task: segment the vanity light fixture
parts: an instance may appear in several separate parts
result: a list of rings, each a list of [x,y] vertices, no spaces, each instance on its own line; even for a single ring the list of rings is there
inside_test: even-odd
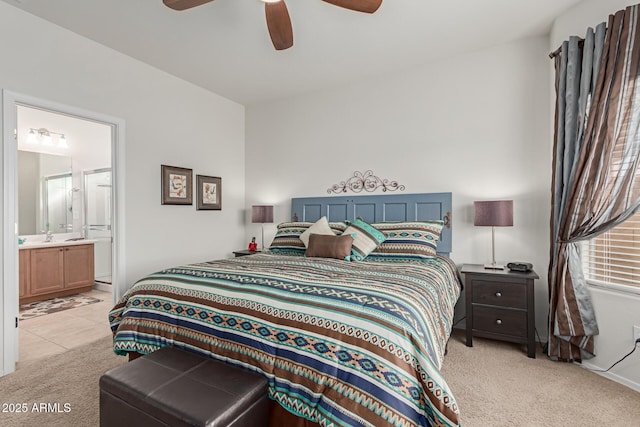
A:
[[[27,142],[31,144],[37,144],[39,139],[43,145],[48,146],[54,146],[51,134],[52,135],[57,135],[58,137],[57,147],[62,148],[69,148],[65,135],[62,133],[51,131],[45,128],[30,128],[29,133],[27,137]]]
[[[37,143],[37,138],[34,129],[30,129],[29,133],[27,137],[27,143],[33,144]]]
[[[58,142],[58,146],[61,148],[69,148],[66,138],[64,134],[63,134],[59,137]]]
[[[51,146],[53,145],[52,138],[49,132],[45,132],[47,133],[41,133],[41,136],[42,144],[46,146]]]

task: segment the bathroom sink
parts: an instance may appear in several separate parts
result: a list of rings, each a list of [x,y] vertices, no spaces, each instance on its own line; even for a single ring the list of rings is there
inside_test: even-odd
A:
[[[78,241],[85,240],[85,238],[83,237],[78,237],[76,238],[71,238],[64,240],[67,242],[74,241]]]

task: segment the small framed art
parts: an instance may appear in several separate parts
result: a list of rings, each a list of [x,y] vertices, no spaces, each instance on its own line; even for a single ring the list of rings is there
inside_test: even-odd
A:
[[[162,183],[162,205],[192,205],[192,201],[193,197],[192,192],[192,170],[184,168],[169,166],[165,165],[161,165]]]
[[[215,177],[199,175],[196,175],[196,185],[197,201],[196,206],[197,210],[221,210],[221,200],[222,190],[220,177]]]

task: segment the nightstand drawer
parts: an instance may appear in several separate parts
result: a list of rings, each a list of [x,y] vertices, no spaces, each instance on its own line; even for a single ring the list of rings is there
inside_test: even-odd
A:
[[[525,284],[493,281],[486,281],[479,279],[473,279],[473,303],[477,303],[497,306],[527,309],[527,289]]]
[[[504,309],[492,307],[477,306],[473,305],[473,329],[479,331],[508,335],[520,337],[527,337],[527,312],[525,311]]]

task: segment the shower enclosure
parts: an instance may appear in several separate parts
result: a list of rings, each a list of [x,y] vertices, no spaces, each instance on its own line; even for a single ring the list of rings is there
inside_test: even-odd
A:
[[[112,207],[112,191],[111,172],[110,168],[83,171],[84,193],[84,222],[83,226],[85,237],[96,241],[94,246],[95,256],[95,272],[96,282],[108,284],[112,283],[112,240],[111,229]]]
[[[44,197],[44,230],[53,233],[66,233],[71,232],[73,227],[72,210],[72,177],[71,173],[56,175],[44,177],[44,189],[43,193]]]

